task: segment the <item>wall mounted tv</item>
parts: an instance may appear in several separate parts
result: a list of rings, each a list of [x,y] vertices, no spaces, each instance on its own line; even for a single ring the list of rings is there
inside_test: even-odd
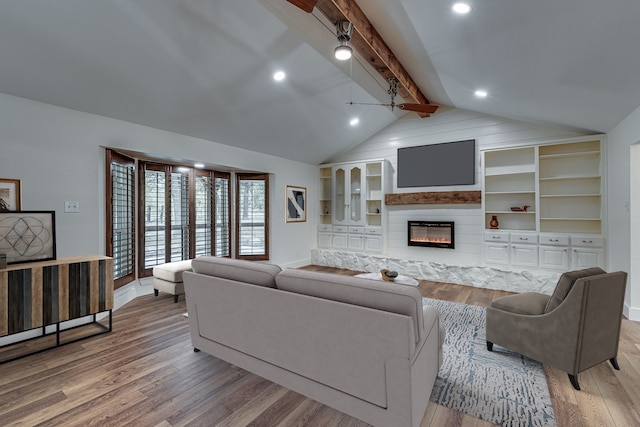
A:
[[[460,141],[402,148],[397,149],[397,188],[414,187],[469,185],[475,184],[475,165],[476,161],[475,150],[475,140]]]

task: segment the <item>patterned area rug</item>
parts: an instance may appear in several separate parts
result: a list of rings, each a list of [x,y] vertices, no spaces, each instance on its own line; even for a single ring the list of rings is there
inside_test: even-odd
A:
[[[439,309],[441,321],[444,325],[447,333],[444,345],[443,363],[436,381],[431,397],[431,401],[479,419],[503,426],[557,426],[542,365],[535,361],[497,346],[490,352],[486,350],[485,329],[485,308],[424,298],[423,303],[435,306]]]

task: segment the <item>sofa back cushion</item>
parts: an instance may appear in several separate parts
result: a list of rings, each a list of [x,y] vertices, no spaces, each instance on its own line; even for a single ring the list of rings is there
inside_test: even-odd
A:
[[[422,313],[422,296],[417,287],[387,282],[297,269],[285,269],[276,278],[277,289],[365,307],[412,317],[415,334],[415,341],[419,343],[424,327],[424,321]]]
[[[279,266],[271,264],[266,264],[250,261],[210,256],[199,256],[192,261],[192,268],[193,272],[227,279],[266,287],[275,288],[276,286],[275,277],[282,271]]]
[[[547,313],[553,310],[559,306],[568,294],[576,281],[581,278],[607,273],[599,267],[593,267],[586,269],[566,272],[561,275],[554,291],[545,308],[544,312]]]

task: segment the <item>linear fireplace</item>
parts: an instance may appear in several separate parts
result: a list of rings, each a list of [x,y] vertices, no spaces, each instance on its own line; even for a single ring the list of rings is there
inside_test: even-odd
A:
[[[408,245],[413,246],[432,247],[454,249],[454,222],[413,221],[408,221]]]

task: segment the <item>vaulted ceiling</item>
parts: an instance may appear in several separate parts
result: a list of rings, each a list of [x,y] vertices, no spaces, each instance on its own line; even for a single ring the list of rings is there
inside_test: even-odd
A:
[[[0,92],[73,109],[119,119],[312,164],[320,163],[358,144],[407,113],[385,107],[347,105],[351,102],[388,103],[387,81],[360,55],[343,64],[332,57],[337,42],[333,23],[316,9],[308,14],[285,0],[23,0],[0,2]],[[591,132],[607,132],[640,105],[640,3],[636,0],[558,0],[516,1],[510,0],[470,1],[472,12],[462,17],[451,12],[451,0],[355,0],[430,102],[551,126]],[[272,74],[281,69],[288,75],[282,82],[273,81]],[[472,93],[481,87],[490,95],[478,100]],[[361,123],[353,128],[348,122],[357,115]]]

